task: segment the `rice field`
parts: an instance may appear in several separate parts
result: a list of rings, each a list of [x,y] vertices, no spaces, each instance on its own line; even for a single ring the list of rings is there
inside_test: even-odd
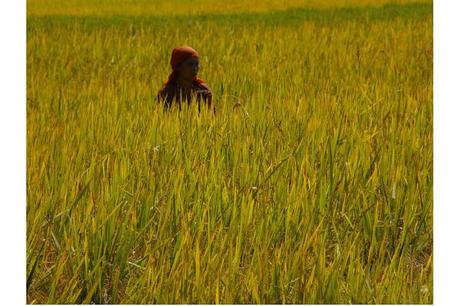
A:
[[[365,0],[306,1],[222,1],[73,0],[69,1],[27,0],[27,304],[79,303],[136,304],[173,303],[319,303],[402,303],[433,304],[432,218],[433,214],[433,113],[432,2]],[[170,72],[169,60],[172,48],[187,43],[200,53],[200,76],[210,85],[217,114],[190,107],[165,113],[155,96]]]

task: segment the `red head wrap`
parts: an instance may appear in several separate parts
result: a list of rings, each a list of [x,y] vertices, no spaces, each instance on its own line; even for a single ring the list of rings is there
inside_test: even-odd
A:
[[[198,59],[199,55],[198,52],[192,48],[188,46],[180,46],[182,47],[177,47],[173,49],[170,62],[172,70],[173,70],[170,74],[166,83],[164,84],[166,85],[175,80],[177,76],[179,65],[186,60],[191,57],[197,57]],[[200,84],[204,83],[204,81],[198,78],[194,78],[194,82]]]

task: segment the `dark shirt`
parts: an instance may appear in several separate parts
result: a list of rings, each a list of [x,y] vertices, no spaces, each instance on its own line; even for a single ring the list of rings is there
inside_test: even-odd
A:
[[[215,114],[215,108],[212,104],[212,93],[208,85],[204,83],[193,82],[192,86],[191,91],[188,95],[184,93],[176,82],[171,82],[168,84],[163,86],[158,93],[157,98],[159,103],[163,103],[167,108],[171,107],[173,103],[177,103],[180,110],[182,102],[183,104],[185,101],[190,105],[192,99],[192,95],[196,97],[198,104],[199,110],[201,105],[201,104],[205,103],[210,109],[212,108]]]

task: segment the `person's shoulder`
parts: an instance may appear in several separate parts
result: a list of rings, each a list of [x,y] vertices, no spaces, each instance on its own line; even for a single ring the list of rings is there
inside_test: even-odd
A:
[[[160,89],[158,93],[160,95],[164,95],[173,92],[175,88],[175,84],[171,82],[163,85]]]
[[[203,81],[196,83],[196,90],[201,93],[204,93],[210,95],[212,94],[212,92],[208,84]]]

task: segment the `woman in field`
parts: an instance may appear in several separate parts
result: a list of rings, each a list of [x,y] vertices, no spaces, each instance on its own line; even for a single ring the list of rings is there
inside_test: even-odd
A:
[[[181,46],[173,49],[170,62],[172,69],[167,81],[160,90],[157,97],[159,103],[163,102],[167,108],[171,107],[173,103],[177,103],[180,109],[182,104],[186,101],[189,105],[193,96],[196,97],[199,110],[201,104],[204,103],[215,113],[215,108],[212,102],[212,94],[208,85],[201,79],[197,78],[199,69],[199,56],[197,51],[188,46]]]

